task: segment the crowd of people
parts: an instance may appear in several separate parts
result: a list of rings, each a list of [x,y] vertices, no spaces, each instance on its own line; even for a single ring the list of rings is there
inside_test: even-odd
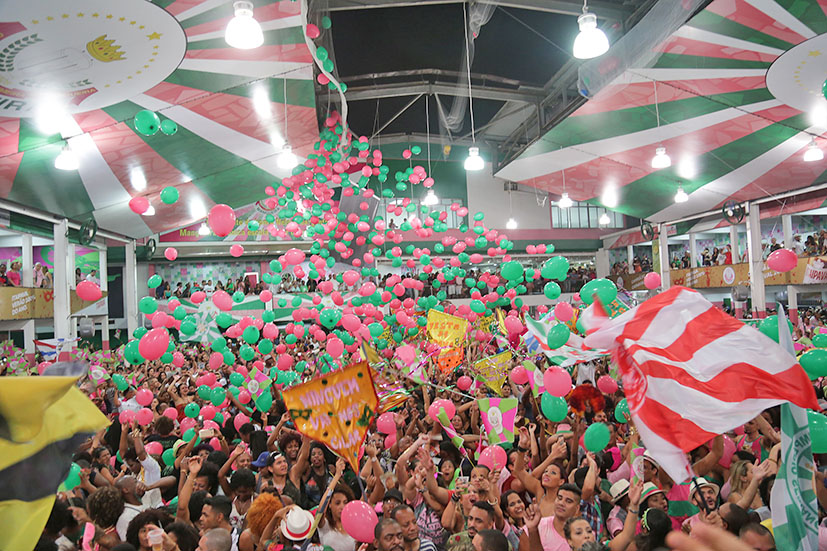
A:
[[[121,412],[140,410],[134,384],[120,392],[110,378],[98,386],[83,378],[80,386],[112,422],[75,451],[74,460],[81,468],[80,485],[59,495],[36,550],[78,551],[85,522],[94,525],[94,542],[101,551],[267,551],[299,549],[343,551],[525,551],[698,549],[773,550],[769,496],[779,464],[779,408],[772,408],[729,435],[719,436],[690,453],[696,482],[676,484],[641,445],[640,435],[628,417],[617,419],[614,411],[624,392],[602,393],[593,384],[609,367],[603,359],[573,367],[574,390],[589,399],[570,399],[565,420],[549,422],[527,385],[506,382],[501,396],[519,398],[514,443],[506,446],[506,464],[491,469],[473,459],[485,434],[481,428],[479,400],[495,394],[482,385],[469,396],[455,390],[462,368],[447,375],[429,363],[426,369],[431,385],[419,385],[405,378],[399,382],[408,399],[394,411],[396,434],[390,441],[371,424],[358,471],[353,471],[326,447],[298,433],[275,385],[271,387],[273,406],[263,413],[226,392],[230,403],[220,424],[199,416],[194,436],[187,442],[180,428],[188,404],[206,405],[196,381],[210,370],[208,345],[178,345],[186,360],[180,369],[154,360],[138,367],[110,366],[110,375],[130,375],[153,394],[151,423],[119,422]],[[364,499],[380,515],[373,543],[361,545],[345,529],[341,516],[346,503]],[[451,400],[457,412],[451,421],[465,448],[459,449],[427,412],[435,399]],[[587,426],[603,423],[612,435],[604,450],[592,454],[579,444]],[[310,360],[322,351],[314,338],[297,341],[290,350],[297,361]],[[474,343],[466,349],[468,363],[496,352],[495,344]],[[708,541],[723,538],[724,547],[691,547],[672,530]],[[237,367],[225,366],[213,373],[216,386],[227,385]],[[819,505],[827,507],[824,474],[817,473]],[[276,352],[263,356],[265,372],[277,364]],[[238,414],[247,416],[241,424],[233,422]],[[175,407],[174,419],[163,413]],[[239,364],[253,370],[252,361]],[[728,538],[710,526],[732,534]],[[544,357],[533,357],[541,367]],[[230,339],[231,351],[239,345]]]
[[[0,287],[19,287],[23,285],[21,272],[22,264],[20,261],[12,261],[9,263],[0,263]],[[32,269],[33,286],[39,288],[53,288],[53,278],[52,273],[47,266],[38,262]]]

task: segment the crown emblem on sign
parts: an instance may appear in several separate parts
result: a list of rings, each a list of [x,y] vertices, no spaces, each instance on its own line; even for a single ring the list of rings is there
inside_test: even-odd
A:
[[[96,59],[103,62],[109,62],[124,59],[124,54],[120,49],[120,45],[114,44],[114,40],[107,40],[107,35],[104,34],[87,43],[87,52]]]

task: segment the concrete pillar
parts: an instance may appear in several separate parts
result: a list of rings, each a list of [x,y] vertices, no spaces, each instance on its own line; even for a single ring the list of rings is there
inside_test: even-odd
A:
[[[54,225],[53,233],[54,245],[54,308],[53,321],[55,338],[71,339],[70,288],[67,271],[67,267],[69,255],[69,245],[67,235],[68,226],[67,221],[64,219]],[[66,347],[61,351],[58,360],[68,360],[70,347]]]
[[[627,270],[630,274],[634,273],[634,249],[633,245],[627,245]]]
[[[763,269],[764,264],[761,246],[761,237],[760,212],[758,204],[748,204],[747,229],[747,242],[749,263],[750,283],[753,316],[756,318],[762,318],[766,317],[766,302]]]
[[[609,276],[610,270],[609,252],[608,249],[600,248],[595,255],[595,269],[597,278],[605,278]]]
[[[136,246],[135,241],[131,241],[125,245],[124,293],[125,311],[126,316],[128,337],[139,327],[138,312],[137,281],[136,256],[135,257]]]
[[[98,272],[100,281],[100,288],[105,294],[108,290],[108,278],[107,255],[107,249],[105,246],[99,250],[99,268]],[[105,315],[100,317],[102,329],[101,337],[102,347],[103,350],[109,350],[109,319],[108,315]],[[106,298],[107,304],[107,314],[108,314],[108,298]]]
[[[658,232],[659,236],[658,241],[660,264],[661,286],[662,290],[666,290],[671,286],[670,275],[670,263],[671,259],[669,255],[668,247],[667,226],[664,224],[658,224]]]
[[[783,246],[794,251],[793,242],[792,223],[792,219],[791,215],[787,214],[782,216],[783,245]]]
[[[788,299],[787,311],[790,321],[796,326],[798,322],[798,305],[797,298],[798,290],[796,286],[792,285],[787,285]]]
[[[32,235],[22,234],[22,254],[21,283],[22,287],[34,287],[33,262]],[[35,335],[35,320],[29,320],[23,323],[24,341],[24,351],[26,356],[29,361],[33,361],[35,356],[36,348],[34,343]]]
[[[67,279],[69,285],[71,289],[75,289],[77,283],[75,274],[76,268],[76,244],[69,243],[67,247],[66,267]]]
[[[737,264],[740,258],[739,249],[739,245],[738,226],[732,225],[730,228],[730,244],[732,255],[732,263]]]
[[[690,267],[693,268],[698,268],[698,262],[697,239],[695,233],[690,233],[689,236],[690,258],[691,256]]]

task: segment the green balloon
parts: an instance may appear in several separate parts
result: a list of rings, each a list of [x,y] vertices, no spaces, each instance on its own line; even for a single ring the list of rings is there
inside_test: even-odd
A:
[[[232,298],[235,303],[242,303],[245,298],[245,294],[241,291],[235,291],[237,292],[233,293]]]
[[[167,364],[171,364],[173,360],[173,356],[171,353],[167,352],[162,355],[160,359],[162,363]]]
[[[147,286],[150,288],[156,288],[162,283],[162,279],[158,274],[154,274],[148,278],[147,282]]]
[[[624,398],[616,405],[615,412],[615,417],[618,423],[627,423],[631,418],[630,412],[626,398]]]
[[[115,374],[111,377],[117,389],[122,392],[126,390],[129,385],[125,378],[120,374]]]
[[[258,349],[259,353],[264,354],[269,354],[273,350],[274,346],[272,341],[268,339],[261,339],[258,343]]]
[[[811,410],[807,410],[808,422],[813,453],[827,453],[827,417]]]
[[[139,309],[142,313],[147,314],[152,314],[157,311],[158,307],[157,302],[155,298],[149,296],[145,296],[140,299],[139,304]]]
[[[81,480],[80,481],[81,468],[78,464],[73,462],[70,467],[70,469],[66,479],[63,481],[62,485],[66,491],[70,491],[76,487],[80,484]]]
[[[547,345],[552,349],[557,349],[564,345],[568,340],[570,336],[570,330],[568,326],[563,323],[558,323],[551,327],[547,335]]]
[[[198,387],[197,391],[197,395],[203,400],[209,400],[211,395],[211,388],[204,384],[203,384]]]
[[[507,280],[511,281],[516,280],[522,277],[524,272],[523,266],[517,261],[510,261],[503,264],[501,272],[502,276]]]
[[[124,349],[124,357],[129,364],[133,365],[139,365],[145,361],[141,355],[139,349],[139,340],[130,340],[126,345]]]
[[[611,281],[604,278],[600,278],[589,281],[581,288],[580,295],[581,299],[585,304],[590,305],[594,299],[595,294],[604,306],[609,304],[614,301],[617,296],[617,286]]]
[[[541,277],[548,279],[555,279],[559,281],[565,280],[570,267],[568,259],[562,256],[555,256],[546,261],[541,269]]]
[[[216,352],[223,352],[227,347],[226,339],[223,337],[219,337],[211,343],[211,349]]]
[[[161,120],[155,112],[148,110],[141,110],[134,116],[134,124],[137,131],[142,134],[148,136],[156,134],[160,128]]]
[[[169,119],[164,119],[160,124],[160,129],[163,134],[168,135],[174,135],[178,130],[178,125],[173,121]]]
[[[255,400],[255,405],[258,410],[262,412],[268,412],[272,406],[272,396],[268,388]]]
[[[195,333],[197,327],[195,323],[191,321],[184,321],[181,325],[180,330],[182,334],[187,335],[191,335]]]
[[[160,197],[163,203],[169,205],[173,204],[177,202],[179,198],[179,192],[176,188],[172,186],[168,186],[163,189],[160,194]]]
[[[322,325],[328,329],[333,329],[337,324],[340,320],[342,316],[342,311],[336,308],[325,308],[321,313],[319,318]]]
[[[827,350],[823,349],[812,349],[807,351],[800,357],[799,362],[807,373],[811,380],[827,376]]]
[[[133,337],[137,339],[139,339],[145,335],[148,331],[146,328],[142,327],[137,327],[133,332]]]
[[[813,345],[818,348],[827,348],[827,334],[824,333],[820,333],[813,336],[812,341]]]
[[[259,341],[260,336],[260,332],[258,328],[253,325],[249,325],[249,326],[245,328],[242,334],[242,337],[245,342],[249,344],[254,344]]]
[[[375,322],[368,325],[368,329],[372,337],[377,337],[383,333],[384,329],[380,323]]]
[[[479,300],[475,299],[470,302],[470,307],[473,312],[480,314],[485,312],[486,308],[484,303]]]
[[[226,395],[226,391],[221,387],[216,387],[211,390],[210,401],[215,406],[220,406],[224,402]]]
[[[173,312],[173,318],[179,321],[183,320],[186,316],[186,309],[182,306],[177,306]]]
[[[237,372],[234,372],[230,375],[229,380],[232,385],[238,386],[242,386],[244,383],[244,376]]]
[[[776,342],[779,342],[778,321],[778,315],[771,315],[760,322],[758,329],[762,333]],[[793,330],[793,325],[788,319],[787,321],[790,333],[792,334]]]
[[[264,323],[269,323],[274,321],[275,319],[275,312],[271,310],[265,310],[262,314],[261,318]]]
[[[196,438],[196,446],[200,441],[194,428],[190,428],[182,434],[182,439],[187,442],[191,441]]]
[[[544,296],[550,300],[555,300],[561,296],[561,289],[558,283],[551,281],[544,286]]]
[[[608,445],[610,438],[610,432],[606,424],[602,423],[594,423],[586,429],[584,436],[584,444],[586,449],[594,453],[601,451]]]
[[[549,420],[553,422],[561,422],[565,417],[568,410],[568,406],[564,398],[554,396],[547,392],[542,394],[541,401],[541,408],[544,416]]]
[[[223,358],[224,364],[228,366],[232,366],[235,362],[235,357],[231,351],[226,349],[223,353]]]
[[[161,457],[163,462],[167,466],[173,466],[175,460],[175,456],[174,451],[171,447],[163,452]]]
[[[197,418],[200,413],[200,407],[195,403],[190,403],[185,406],[184,412],[186,417],[193,418]]]

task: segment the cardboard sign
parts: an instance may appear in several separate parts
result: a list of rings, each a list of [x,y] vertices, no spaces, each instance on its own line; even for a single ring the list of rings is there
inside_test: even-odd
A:
[[[511,351],[506,351],[501,353],[475,362],[474,369],[477,374],[477,378],[482,380],[486,385],[499,395],[501,395],[502,387],[506,380],[510,367],[512,356]]]
[[[370,369],[367,362],[360,362],[332,372],[282,392],[285,404],[298,430],[302,434],[322,443],[346,460],[354,470],[358,472],[358,458],[368,427],[379,405]]]
[[[489,444],[499,444],[505,442],[513,443],[515,435],[515,423],[518,404],[517,398],[485,398],[478,400],[479,408],[488,439]]]
[[[441,350],[437,358],[437,364],[442,373],[450,373],[461,363],[464,358],[464,349],[461,347],[456,347],[452,348],[448,348]]]
[[[428,338],[433,342],[444,347],[457,347],[462,346],[465,342],[468,324],[467,320],[432,309],[428,311],[427,326],[427,330]]]

